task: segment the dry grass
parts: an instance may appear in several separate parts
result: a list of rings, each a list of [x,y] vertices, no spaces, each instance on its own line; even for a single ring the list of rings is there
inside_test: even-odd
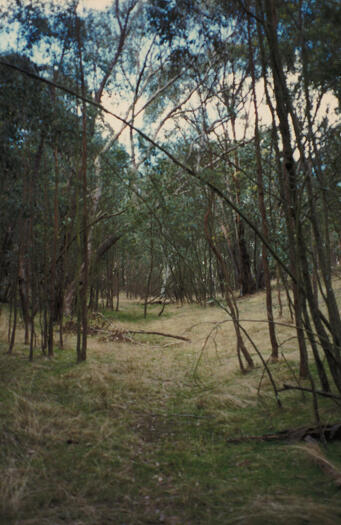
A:
[[[327,458],[321,447],[318,443],[313,441],[296,447],[296,449],[300,450],[304,452],[310,456],[314,461],[328,476],[332,478],[335,484],[339,487],[341,487],[341,470]]]
[[[336,501],[334,504],[329,503],[318,503],[314,500],[308,497],[290,496],[280,494],[268,497],[259,496],[249,504],[246,514],[242,514],[228,522],[230,524],[247,524],[251,523],[254,525],[270,524],[283,525],[301,525],[305,524],[314,525],[336,525],[339,521],[339,506]]]
[[[122,318],[112,319],[112,328],[156,331],[188,336],[192,342],[184,342],[153,335],[134,336],[135,344],[100,341],[100,337],[89,337],[88,362],[75,365],[75,337],[71,334],[66,335],[66,350],[57,350],[53,361],[40,357],[38,349],[34,363],[28,363],[21,328],[13,356],[0,354],[0,468],[0,523],[18,525],[64,524],[91,525],[119,524],[124,525],[164,523],[169,525],[231,523],[269,524],[338,523],[341,519],[341,508],[338,490],[331,478],[299,450],[282,446],[248,442],[237,445],[226,445],[227,438],[264,433],[313,422],[310,396],[294,392],[283,393],[284,410],[277,407],[270,384],[256,355],[256,369],[247,375],[239,373],[233,328],[224,311],[216,307],[166,306],[166,317],[157,317],[158,307],[152,307],[148,320],[128,318],[129,311],[140,312],[142,307],[121,298]],[[266,324],[258,322],[265,318],[263,293],[239,300],[241,319],[265,358],[271,353]],[[297,367],[297,349],[292,327],[279,325],[277,333],[287,360],[269,364],[278,384],[291,378]],[[329,400],[321,400],[321,416],[326,423],[340,418],[340,410]],[[341,447],[336,443],[323,452],[323,457],[338,471],[341,460]],[[0,320],[1,350],[7,349],[4,311]]]

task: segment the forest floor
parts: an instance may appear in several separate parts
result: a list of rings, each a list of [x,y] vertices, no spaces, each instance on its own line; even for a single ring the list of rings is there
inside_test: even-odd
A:
[[[315,424],[311,394],[294,391],[281,392],[282,409],[278,406],[268,377],[256,353],[251,349],[257,367],[253,371],[244,375],[239,372],[233,328],[225,312],[217,306],[203,308],[193,305],[168,305],[162,317],[157,316],[161,305],[149,306],[147,319],[143,320],[143,305],[121,298],[120,312],[103,311],[99,319],[106,319],[106,326],[116,331],[116,339],[103,332],[89,336],[88,361],[76,365],[74,333],[67,334],[64,349],[55,348],[55,357],[48,361],[37,349],[33,364],[27,361],[28,350],[19,332],[13,355],[6,355],[6,311],[4,306],[0,320],[0,523],[23,525],[130,525],[163,523],[167,525],[216,524],[306,524],[333,525],[341,523],[340,473],[341,469],[341,442],[335,441],[318,449],[312,444],[280,441],[248,440],[232,443],[228,440],[270,433],[285,429]],[[286,382],[296,385],[298,358],[294,329],[285,311],[276,330],[280,341],[281,360],[268,364],[279,388]],[[265,359],[269,357],[270,345],[265,322],[264,294],[239,299],[240,317]],[[332,400],[321,398],[319,411],[322,422],[327,424],[341,421],[341,408]],[[127,340],[117,334],[128,329],[162,332],[187,337],[189,342],[151,334],[131,334]],[[341,296],[341,280],[337,283],[337,294]],[[311,383],[300,383],[309,388]]]

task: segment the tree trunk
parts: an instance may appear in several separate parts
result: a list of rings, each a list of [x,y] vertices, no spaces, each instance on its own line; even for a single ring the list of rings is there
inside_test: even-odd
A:
[[[251,30],[251,25],[250,16],[248,16],[248,34],[249,54],[252,83],[252,88],[255,116],[255,141],[257,172],[257,179],[258,201],[262,224],[262,233],[264,238],[269,242],[269,232],[264,195],[263,170],[262,165],[259,126],[258,107],[257,102],[255,73],[254,62],[254,52],[252,47]],[[278,344],[276,336],[273,312],[272,300],[271,281],[268,257],[266,246],[262,243],[262,259],[266,292],[266,304],[268,324],[269,333],[272,351],[271,356],[273,360],[278,360]]]
[[[209,218],[211,214],[212,199],[212,195],[209,206],[204,218],[204,226],[205,236],[211,248],[217,259],[219,265],[224,275],[225,297],[236,335],[237,347],[237,355],[241,371],[245,374],[246,370],[242,360],[242,355],[245,359],[248,367],[251,370],[254,366],[253,360],[244,343],[239,324],[239,315],[238,308],[231,289],[229,285],[229,279],[227,267],[222,256],[213,241],[209,229]]]
[[[298,119],[293,109],[286,82],[278,44],[277,31],[277,20],[276,5],[274,0],[265,0],[266,21],[265,28],[269,46],[278,120],[283,147],[283,172],[285,187],[288,199],[286,211],[290,248],[292,252],[291,256],[292,268],[295,272],[294,295],[296,308],[298,308],[296,321],[299,339],[302,328],[302,307],[303,301],[307,300],[318,337],[324,351],[336,386],[341,393],[341,361],[340,357],[341,347],[341,321],[330,279],[331,272],[328,262],[328,233],[323,241],[321,237],[314,206],[310,168],[306,161]],[[309,198],[310,214],[318,252],[321,273],[325,282],[326,290],[325,302],[328,310],[329,320],[325,318],[315,301],[307,257],[306,239],[298,213],[297,195],[298,183],[292,148],[288,115],[291,116],[297,145],[300,152],[301,162],[305,172],[305,180]],[[330,342],[329,333],[332,339]]]
[[[87,201],[88,197],[87,182],[87,108],[84,99],[82,102],[82,160],[79,178],[82,189],[82,199],[83,203],[82,216],[82,244],[83,262],[82,283],[79,297],[81,302],[80,306],[82,331],[81,340],[81,344],[77,348],[77,362],[86,361],[87,351],[88,314],[87,305],[88,283],[89,272],[88,231],[88,210]],[[77,15],[76,19],[80,74],[82,96],[85,100],[86,94],[82,55],[82,47],[80,35],[80,21]]]

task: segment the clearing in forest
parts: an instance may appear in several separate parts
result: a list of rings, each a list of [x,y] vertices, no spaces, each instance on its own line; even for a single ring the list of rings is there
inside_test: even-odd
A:
[[[19,338],[12,356],[5,355],[7,346],[4,308],[1,320],[0,392],[1,434],[0,523],[20,525],[69,524],[85,525],[124,524],[287,524],[335,524],[341,522],[341,507],[339,489],[341,466],[341,444],[336,440],[325,446],[284,441],[245,440],[245,436],[261,436],[289,428],[315,425],[311,394],[298,391],[280,392],[283,408],[278,407],[268,376],[254,350],[255,370],[244,375],[239,371],[233,327],[224,311],[216,306],[168,305],[160,318],[160,305],[150,305],[147,320],[143,320],[143,305],[121,298],[120,312],[104,311],[90,322],[94,330],[89,337],[88,361],[76,365],[75,337],[71,329],[66,336],[64,349],[56,349],[53,361],[40,357],[38,349],[33,364],[27,361],[27,350]],[[268,363],[278,389],[285,383],[297,385],[297,350],[294,330],[284,312],[277,329],[282,353],[278,363]],[[239,300],[240,317],[265,360],[271,354],[265,319],[264,296],[259,293]],[[319,411],[322,422],[328,424],[341,420],[340,405],[331,399],[320,398]],[[165,333],[185,337],[187,341],[150,333],[131,333],[140,331]],[[310,389],[310,382],[300,384]]]

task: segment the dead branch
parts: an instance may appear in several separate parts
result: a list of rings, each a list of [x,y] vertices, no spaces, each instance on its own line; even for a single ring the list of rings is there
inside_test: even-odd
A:
[[[152,417],[175,418],[181,417],[186,418],[205,419],[209,419],[213,416],[206,415],[202,415],[187,413],[172,413],[168,414],[156,413],[151,413],[149,415]]]
[[[341,421],[333,424],[310,427],[302,427],[275,432],[276,433],[265,434],[258,436],[248,436],[237,438],[227,439],[227,443],[232,443],[236,444],[248,441],[300,441],[313,439],[318,440],[322,438],[327,441],[341,440]]]
[[[287,384],[283,384],[283,388],[282,388],[277,391],[282,392],[288,390],[297,390],[305,392],[313,393],[312,389],[311,389],[304,387],[291,385]],[[338,400],[341,401],[341,396],[336,395],[329,392],[325,392],[316,390],[315,393],[320,396]]]
[[[122,334],[128,334],[126,335],[135,334],[142,334],[155,335],[177,339],[188,342],[192,342],[189,338],[177,335],[176,335],[165,333],[155,331],[133,330],[120,330],[119,332]],[[115,329],[114,331],[91,327],[91,331],[105,334],[109,335],[116,334],[117,331]]]
[[[140,330],[136,331],[128,330],[126,332],[130,334],[140,334],[157,335],[165,337],[168,337],[177,339],[182,340],[187,342],[191,342],[191,340],[189,338],[182,336],[175,335],[171,334],[154,331],[148,331]]]

